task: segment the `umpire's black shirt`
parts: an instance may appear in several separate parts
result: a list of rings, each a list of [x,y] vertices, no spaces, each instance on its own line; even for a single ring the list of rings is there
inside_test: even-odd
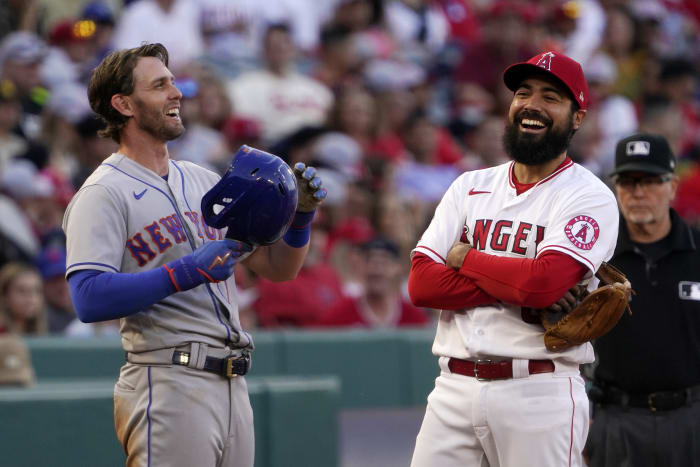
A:
[[[672,227],[668,237],[651,244],[634,243],[630,238],[625,221],[621,217],[617,246],[610,263],[622,270],[630,281],[635,292],[630,303],[632,316],[625,312],[619,322],[610,332],[593,343],[599,363],[595,371],[595,379],[617,387],[629,393],[646,393],[684,388],[700,384],[700,249],[700,232],[689,227],[675,211],[671,210]]]

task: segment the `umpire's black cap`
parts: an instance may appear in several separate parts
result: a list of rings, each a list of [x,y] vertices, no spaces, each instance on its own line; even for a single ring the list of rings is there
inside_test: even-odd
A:
[[[665,137],[658,135],[645,133],[643,134],[636,134],[620,140],[617,144],[615,158],[615,169],[611,175],[616,175],[625,172],[644,172],[654,174],[660,174],[673,173],[675,168],[676,162],[672,151]]]

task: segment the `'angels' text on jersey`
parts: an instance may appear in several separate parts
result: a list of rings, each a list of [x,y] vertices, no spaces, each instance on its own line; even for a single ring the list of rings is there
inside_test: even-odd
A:
[[[514,225],[514,221],[508,220],[477,219],[474,224],[473,229],[473,247],[479,250],[485,250],[488,244],[493,251],[509,251],[516,254],[525,256],[527,252],[527,244],[531,242],[534,234],[534,243],[536,248],[544,237],[545,231],[545,227],[543,226],[521,221]],[[469,227],[465,225],[461,238],[461,242],[468,242],[468,235]]]

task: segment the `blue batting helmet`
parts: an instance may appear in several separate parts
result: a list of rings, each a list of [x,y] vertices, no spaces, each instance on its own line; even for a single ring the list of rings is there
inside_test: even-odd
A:
[[[201,208],[205,222],[211,227],[220,228],[228,227],[226,237],[248,243],[253,246],[272,244],[281,238],[289,228],[297,206],[298,196],[296,177],[288,165],[280,158],[272,154],[243,145],[237,152],[231,164],[219,182],[202,197]]]

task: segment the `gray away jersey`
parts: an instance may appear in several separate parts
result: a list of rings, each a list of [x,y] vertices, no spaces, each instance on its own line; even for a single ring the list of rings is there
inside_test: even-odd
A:
[[[68,206],[63,221],[63,228],[67,236],[67,275],[84,268],[110,272],[135,273],[156,268],[191,253],[206,242],[223,239],[224,232],[205,225],[200,210],[201,197],[220,179],[215,173],[185,161],[170,161],[167,181],[155,173],[121,154],[112,154],[88,178]],[[177,292],[146,309],[121,319],[120,331],[125,351],[137,352],[177,346],[187,342],[201,342],[221,348],[229,339],[241,347],[252,346],[251,338],[242,330],[239,322],[235,281],[232,276],[225,281],[197,286],[189,291]]]

